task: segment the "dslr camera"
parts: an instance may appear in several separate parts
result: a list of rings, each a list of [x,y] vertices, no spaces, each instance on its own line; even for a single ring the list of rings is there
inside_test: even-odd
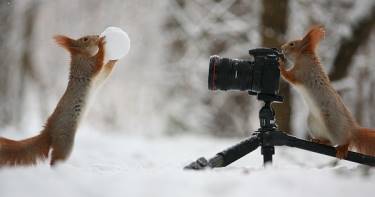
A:
[[[280,71],[278,62],[279,58],[284,58],[283,54],[277,48],[257,48],[248,51],[252,58],[247,60],[245,59],[237,59],[225,58],[214,55],[210,57],[208,81],[208,88],[211,90],[236,90],[247,91],[253,95],[266,95],[278,97],[279,89]],[[279,99],[273,99],[276,101]]]

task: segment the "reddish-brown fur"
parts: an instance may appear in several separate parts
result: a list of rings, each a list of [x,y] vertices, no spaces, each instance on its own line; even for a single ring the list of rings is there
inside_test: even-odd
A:
[[[70,38],[62,35],[56,35],[55,37],[54,35],[55,42],[59,45],[67,50],[69,50],[69,52],[72,46],[73,41],[74,40]]]
[[[54,35],[55,42],[59,45],[67,50],[73,54],[77,54],[80,53],[77,47],[75,47],[73,43],[74,43],[74,40],[68,37],[61,35],[56,35],[55,37]]]
[[[45,127],[39,135],[23,140],[17,141],[4,138],[0,138],[0,166],[31,165],[36,164],[38,160],[45,160],[48,156],[51,149],[51,165],[53,165],[58,161],[67,159],[71,151],[76,130],[81,109],[77,111],[72,110],[72,106],[66,103],[77,102],[80,108],[85,103],[81,97],[81,91],[76,91],[81,89],[85,91],[89,88],[89,84],[86,85],[85,80],[90,80],[98,75],[104,67],[103,71],[106,77],[112,69],[116,61],[111,61],[103,67],[105,39],[98,36],[87,36],[76,40],[60,35],[54,37],[56,42],[71,53],[72,60],[70,73],[71,77],[66,91],[52,114],[48,119]],[[95,56],[91,55],[95,46],[99,49]],[[73,116],[66,116],[66,111]],[[67,92],[70,87],[74,91]],[[65,123],[74,125],[64,125]],[[76,97],[75,92],[78,92]]]
[[[349,148],[354,148],[364,154],[375,156],[375,129],[360,128],[354,118],[330,83],[328,76],[325,72],[315,51],[321,39],[324,39],[325,31],[322,26],[313,26],[302,39],[291,41],[283,45],[282,49],[284,53],[294,64],[292,68],[286,69],[284,61],[280,60],[280,69],[282,77],[291,84],[297,88],[304,95],[305,99],[309,106],[310,110],[309,118],[313,121],[316,130],[320,131],[321,133],[315,131],[315,135],[324,135],[322,136],[313,136],[315,141],[321,142],[327,144],[336,145],[336,156],[339,158],[345,158]],[[319,110],[318,116],[316,108],[320,109]]]
[[[375,129],[365,128],[360,127],[353,137],[350,142],[350,146],[351,146],[355,148],[360,152],[364,154],[375,156]]]
[[[44,132],[34,137],[29,138],[24,140],[16,141],[4,138],[0,138],[0,156],[1,154],[0,161],[0,167],[6,165],[12,166],[15,165],[23,165],[36,164],[38,159],[44,159],[48,157],[48,155],[51,143],[48,134]]]
[[[301,53],[315,53],[315,49],[316,49],[318,44],[320,41],[320,40],[324,39],[325,33],[324,27],[322,26],[315,26],[310,29],[310,30],[304,37],[302,40],[303,45],[305,45],[302,48]]]
[[[103,62],[99,64],[95,64],[95,67],[94,72],[97,74],[102,70],[105,53],[104,51],[104,47],[105,41],[104,43],[103,38],[101,38],[98,44],[98,48],[99,48],[95,58],[97,62]]]
[[[286,69],[285,66],[280,66],[280,72],[283,77],[289,82],[293,84],[297,84],[298,83],[298,79],[296,79],[291,71]]]

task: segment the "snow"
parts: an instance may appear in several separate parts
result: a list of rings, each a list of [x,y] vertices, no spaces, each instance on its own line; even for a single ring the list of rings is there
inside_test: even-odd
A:
[[[241,139],[221,139],[204,136],[186,136],[152,137],[132,135],[125,135],[120,133],[104,134],[85,127],[77,133],[75,149],[69,160],[54,168],[50,168],[46,162],[35,167],[9,168],[0,169],[0,197],[48,196],[61,197],[72,196],[138,196],[185,197],[258,196],[302,196],[306,197],[325,196],[369,196],[374,192],[375,170],[349,162],[340,161],[337,166],[333,165],[336,159],[300,150],[284,147],[277,147],[273,166],[262,167],[261,158],[259,149],[227,167],[219,169],[199,171],[191,171],[181,170],[184,166],[200,156],[211,156],[217,152],[239,141]]]
[[[105,57],[106,55],[105,59],[112,60],[118,60],[124,57],[129,52],[130,48],[130,40],[128,35],[125,31],[118,27],[109,27],[105,29],[105,31],[99,36],[105,36],[106,43],[105,48],[106,52]]]
[[[192,197],[251,196],[308,196],[374,196],[375,171],[353,163],[341,161],[335,166],[336,159],[288,147],[277,147],[273,165],[263,168],[259,149],[231,165],[225,168],[195,172],[181,170],[185,165],[201,156],[211,156],[242,139],[221,139],[199,135],[210,132],[216,112],[225,106],[233,92],[211,92],[207,90],[207,74],[208,60],[215,43],[226,43],[228,48],[219,55],[233,57],[248,57],[247,50],[260,46],[260,25],[261,1],[244,1],[240,4],[235,1],[185,1],[183,7],[174,1],[159,1],[145,0],[115,1],[93,4],[88,1],[61,0],[41,2],[33,34],[33,55],[35,70],[40,74],[39,78],[45,85],[38,90],[37,84],[20,74],[19,66],[13,66],[7,75],[12,76],[10,82],[8,106],[23,106],[22,121],[17,130],[0,129],[1,136],[18,139],[35,134],[55,106],[66,85],[69,65],[68,55],[55,46],[50,38],[57,33],[77,37],[91,33],[97,34],[110,24],[126,29],[132,39],[132,52],[118,63],[112,75],[95,99],[87,118],[83,123],[92,126],[79,129],[74,150],[68,161],[51,169],[47,162],[35,167],[21,168],[0,168],[0,197],[49,196],[130,196]],[[290,1],[290,11],[287,39],[299,38],[312,22],[325,24],[328,34],[320,49],[323,61],[329,70],[341,38],[350,34],[350,25],[369,10],[373,0],[356,1],[353,7],[345,7],[345,2],[351,4],[348,0],[327,2],[321,1]],[[12,65],[17,65],[23,46],[21,39],[25,21],[24,13],[31,1],[16,1],[14,15],[15,21],[8,48],[15,57]],[[259,102],[252,98],[249,102],[249,118],[243,118],[243,110],[234,111],[235,103],[228,108],[233,122],[230,131],[252,130],[258,127]],[[307,110],[301,97],[293,91],[293,127],[298,136],[305,136]],[[353,67],[353,72],[361,65],[373,65],[374,34],[366,49],[362,50]],[[118,47],[131,46],[111,40],[111,36],[106,37],[107,56],[114,49],[114,60],[127,53],[119,53]],[[358,78],[356,73],[350,72],[352,79],[335,82],[335,87],[341,90],[351,88]],[[27,79],[25,97],[29,97],[24,105],[19,104],[20,81]],[[171,31],[165,27],[170,15],[178,21],[182,27]],[[235,4],[245,6],[245,15],[235,16],[231,10]],[[373,125],[370,106],[364,116],[367,127]],[[357,93],[353,92],[345,101],[352,110]],[[175,41],[183,41],[182,51],[176,50],[170,46]],[[93,13],[92,8],[92,4],[101,11]],[[373,87],[370,79],[366,86]]]

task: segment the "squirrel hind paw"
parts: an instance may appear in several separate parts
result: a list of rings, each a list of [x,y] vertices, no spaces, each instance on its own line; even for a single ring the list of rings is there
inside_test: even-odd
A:
[[[345,145],[340,145],[336,147],[336,157],[340,159],[343,159],[347,157],[348,152],[349,144],[343,144]]]

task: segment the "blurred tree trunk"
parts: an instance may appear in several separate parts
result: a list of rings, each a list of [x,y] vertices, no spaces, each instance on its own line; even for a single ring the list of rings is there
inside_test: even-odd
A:
[[[369,106],[371,107],[369,113],[370,111],[369,116],[370,116],[369,120],[371,124],[372,125],[375,125],[375,110],[373,110],[375,105],[375,95],[374,93],[370,93],[372,94],[369,94]],[[370,83],[370,87],[375,87],[375,80],[374,80]],[[373,126],[371,126],[373,127],[375,126]]]
[[[286,33],[288,17],[287,13],[288,9],[288,0],[281,0],[277,1],[271,0],[263,0],[262,3],[263,4],[262,21],[261,33],[262,39],[262,45],[265,47],[275,47],[279,48],[284,42],[284,38]],[[284,98],[284,102],[281,104],[273,104],[276,114],[276,121],[278,126],[280,130],[287,132],[291,132],[290,128],[291,118],[291,108],[292,102],[291,98],[290,89],[287,83],[281,80],[280,87],[280,93]]]
[[[341,40],[339,49],[334,59],[333,66],[329,75],[330,80],[333,81],[341,80],[347,76],[351,66],[354,58],[361,46],[366,44],[369,39],[374,27],[375,21],[375,5],[374,3],[368,14],[359,19],[359,21],[353,23],[352,28],[352,32],[350,37],[345,37]],[[356,120],[361,124],[364,120],[363,114],[366,106],[363,89],[364,83],[369,79],[368,74],[368,68],[363,70],[359,71],[359,76],[357,79],[357,92],[355,104],[354,113]],[[372,95],[370,92],[370,100],[369,104],[371,105]]]
[[[40,80],[36,77],[36,73],[34,69],[33,56],[33,31],[34,29],[37,12],[38,7],[38,3],[34,0],[27,8],[25,12],[24,19],[23,44],[23,46],[21,56],[21,81],[22,79],[21,86],[21,96],[23,93],[24,87],[26,84],[25,80],[27,80],[25,76],[29,76],[34,80]]]
[[[0,27],[1,33],[0,37],[1,47],[0,45],[1,52],[0,57],[2,61],[0,63],[0,97],[1,101],[0,106],[0,120],[1,126],[10,125],[19,126],[25,106],[24,106],[26,86],[29,82],[40,80],[35,71],[33,61],[32,59],[34,50],[32,41],[33,39],[33,29],[34,29],[39,2],[35,1],[25,4],[26,6],[23,17],[23,26],[18,28],[15,32],[12,25],[15,20],[12,16],[14,9],[14,3],[11,1],[0,1],[0,17],[2,24]],[[15,34],[15,38],[22,47],[18,50],[14,43],[12,41],[12,34]],[[22,33],[20,35],[16,34],[20,32]],[[16,61],[19,57],[20,61]]]
[[[9,48],[9,43],[12,27],[12,14],[14,10],[14,3],[11,1],[0,1],[0,22],[1,20],[0,30],[1,34],[0,35],[0,67],[0,127],[8,123],[12,120],[12,110],[9,104],[10,96],[9,92],[10,92],[9,86],[10,78],[12,77],[10,74],[10,67],[12,62],[11,58],[11,54]]]
[[[363,67],[365,68],[360,68],[358,75],[357,84],[356,83],[357,88],[356,92],[357,92],[356,96],[355,105],[355,109],[354,114],[358,123],[361,125],[363,124],[363,113],[365,109],[366,104],[364,88],[365,82],[367,82],[369,79],[369,71],[368,67]]]
[[[369,14],[360,19],[358,22],[353,23],[352,32],[351,37],[347,38],[347,37],[343,38],[337,54],[334,59],[333,67],[329,75],[331,81],[339,80],[347,76],[349,70],[353,59],[360,46],[366,43],[371,35],[372,29],[375,23],[375,3],[370,10]]]
[[[41,109],[42,115],[47,113],[46,105],[47,107],[46,90],[45,83],[43,83],[43,79],[39,76],[39,74],[35,68],[33,57],[35,54],[33,39],[34,37],[34,28],[36,24],[37,16],[40,4],[40,1],[34,0],[28,4],[26,9],[24,13],[24,29],[22,37],[23,37],[23,47],[21,51],[20,80],[20,85],[19,92],[20,98],[19,102],[22,103],[24,102],[26,85],[30,82],[34,83],[36,85],[39,102],[42,103],[40,111]],[[18,114],[22,114],[21,108]],[[22,117],[17,118],[21,119]],[[22,105],[18,105],[22,107]]]

